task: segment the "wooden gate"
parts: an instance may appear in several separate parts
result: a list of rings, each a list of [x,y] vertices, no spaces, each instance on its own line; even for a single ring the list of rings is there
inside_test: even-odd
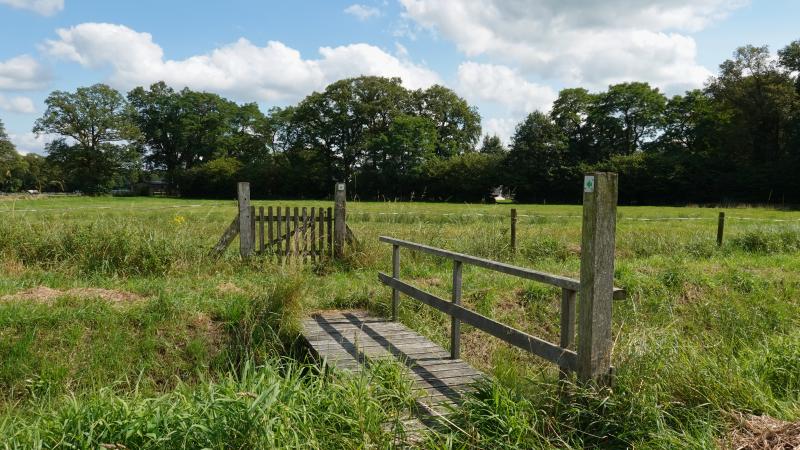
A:
[[[345,188],[344,183],[337,183],[335,190],[335,207],[258,207],[250,205],[249,183],[243,182],[238,184],[238,197],[239,211],[211,252],[215,256],[224,252],[236,236],[240,235],[240,255],[245,258],[255,254],[274,257],[280,260],[287,258],[297,258],[314,262],[341,256],[345,242],[353,243],[355,237],[346,225]]]
[[[255,207],[251,207],[251,227],[254,243],[254,254],[269,255],[279,258],[288,257],[300,257],[314,262],[333,255],[333,208],[302,207],[268,208],[258,207],[257,215]]]

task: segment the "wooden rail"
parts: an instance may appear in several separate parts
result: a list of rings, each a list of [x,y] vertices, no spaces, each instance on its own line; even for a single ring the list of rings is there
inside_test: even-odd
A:
[[[451,316],[451,359],[460,358],[460,325],[461,321],[558,365],[563,377],[572,371],[577,372],[580,379],[609,383],[612,370],[610,363],[611,345],[611,300],[625,298],[626,291],[613,287],[615,230],[616,226],[617,176],[611,173],[593,173],[584,178],[584,209],[582,229],[581,280],[551,274],[386,236],[379,237],[379,241],[393,245],[392,276],[382,273],[377,274],[379,281],[392,288],[392,318],[396,321],[398,317],[399,293],[403,293],[423,303]],[[468,264],[521,278],[549,284],[561,288],[561,313],[560,340],[558,345],[546,341],[479,314],[460,305],[462,286],[462,264]],[[453,260],[453,282],[452,299],[448,301],[423,291],[400,280],[400,247]],[[580,291],[581,297],[580,323],[578,331],[577,351],[571,349],[576,343],[576,300]]]
[[[580,290],[580,281],[572,278],[551,274],[509,264],[442,249],[386,236],[380,236],[379,241],[421,252],[484,268],[530,280],[540,282],[576,292]],[[623,299],[627,296],[623,288],[614,288],[613,295],[615,299]]]

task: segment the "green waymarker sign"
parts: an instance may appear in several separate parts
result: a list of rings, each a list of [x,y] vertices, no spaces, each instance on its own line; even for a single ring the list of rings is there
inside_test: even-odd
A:
[[[584,192],[589,193],[594,192],[595,182],[595,177],[593,176],[585,176],[584,181]]]

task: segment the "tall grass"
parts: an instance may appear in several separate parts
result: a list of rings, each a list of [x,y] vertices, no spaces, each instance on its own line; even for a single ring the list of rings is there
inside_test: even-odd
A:
[[[300,445],[321,448],[389,447],[405,438],[400,421],[413,395],[397,368],[380,366],[362,378],[333,376],[287,358],[303,359],[296,346],[299,318],[319,308],[364,308],[387,315],[390,293],[375,281],[375,273],[391,268],[390,247],[377,241],[378,235],[387,235],[577,278],[580,265],[580,221],[579,208],[563,206],[518,206],[522,212],[539,215],[519,218],[517,253],[510,249],[506,205],[353,204],[350,225],[360,242],[343,261],[313,265],[283,264],[259,257],[243,263],[236,256],[236,243],[222,259],[210,259],[205,254],[232,217],[234,208],[180,210],[186,221],[179,221],[174,210],[102,213],[92,211],[33,216],[0,223],[0,295],[40,284],[56,287],[95,285],[138,292],[146,301],[123,307],[95,299],[61,298],[50,305],[0,301],[0,386],[5,393],[0,420],[7,447],[68,446],[94,448],[103,443],[125,443],[129,448],[262,447]],[[452,418],[453,427],[432,433],[419,445],[434,448],[714,448],[731,429],[737,413],[767,414],[788,420],[800,419],[800,334],[800,228],[783,223],[764,226],[764,221],[730,221],[723,247],[715,245],[716,211],[694,208],[621,208],[617,239],[616,285],[626,288],[630,298],[614,303],[614,363],[618,374],[612,391],[560,385],[554,367],[464,325],[461,350],[466,360],[495,378],[480,388]],[[554,343],[558,338],[559,290],[472,267],[464,267],[464,305]],[[449,297],[452,266],[446,260],[402,250],[401,278],[439,296]],[[449,318],[405,297],[400,304],[401,321],[444,346],[448,343]],[[793,213],[754,209],[731,212],[766,220],[798,216]],[[640,221],[624,219],[657,216],[702,218],[696,221]],[[214,334],[192,324],[199,315],[212,321]],[[388,211],[425,214],[379,214]]]
[[[306,374],[315,370],[289,361],[270,360],[263,366],[244,365],[241,371],[218,380],[191,386],[179,386],[170,393],[155,397],[141,395],[135,391],[124,396],[105,388],[89,395],[72,397],[54,408],[47,405],[17,416],[6,416],[0,423],[0,444],[5,448],[43,449],[48,448],[83,448],[190,449],[315,448],[385,448],[406,440],[402,409],[411,401],[406,388],[375,381],[375,377],[386,378],[386,373],[366,372],[360,376],[342,377]],[[381,370],[388,372],[397,369],[383,365]]]

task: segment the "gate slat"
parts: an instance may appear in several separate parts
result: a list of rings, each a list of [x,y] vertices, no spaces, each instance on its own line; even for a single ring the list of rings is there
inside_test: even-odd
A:
[[[285,254],[288,259],[291,252],[291,241],[292,243],[291,236],[291,208],[287,206],[285,209],[286,238],[286,243]]]
[[[333,211],[332,207],[327,207],[327,238],[328,256],[333,257],[333,245],[332,247],[333,241],[332,237],[333,219]]]
[[[273,232],[273,209],[270,205],[267,210],[267,220],[268,236],[268,240],[270,248],[269,247],[270,252],[274,253],[273,250],[274,233]]]
[[[265,236],[264,231],[265,233],[264,214],[264,207],[260,205],[259,210],[259,253],[264,253],[265,243]]]
[[[294,223],[294,256],[297,257],[300,255],[300,246],[298,233],[299,231],[299,207],[294,207],[294,215],[293,219]]]
[[[316,263],[316,240],[315,217],[315,207],[311,207],[310,212],[310,219],[309,221],[311,229],[310,236],[311,246],[310,256],[312,263]]]
[[[320,261],[322,261],[324,254],[324,209],[319,207],[318,212],[319,212],[318,217],[318,226],[319,230],[318,243],[318,256]]]
[[[302,206],[302,229],[301,260],[305,262],[307,255],[307,229],[308,231],[307,222],[307,208]]]
[[[282,259],[282,231],[281,208],[279,205],[276,209],[277,216],[276,220],[277,234],[278,239],[277,240],[277,250],[276,252],[278,260],[281,261]]]

